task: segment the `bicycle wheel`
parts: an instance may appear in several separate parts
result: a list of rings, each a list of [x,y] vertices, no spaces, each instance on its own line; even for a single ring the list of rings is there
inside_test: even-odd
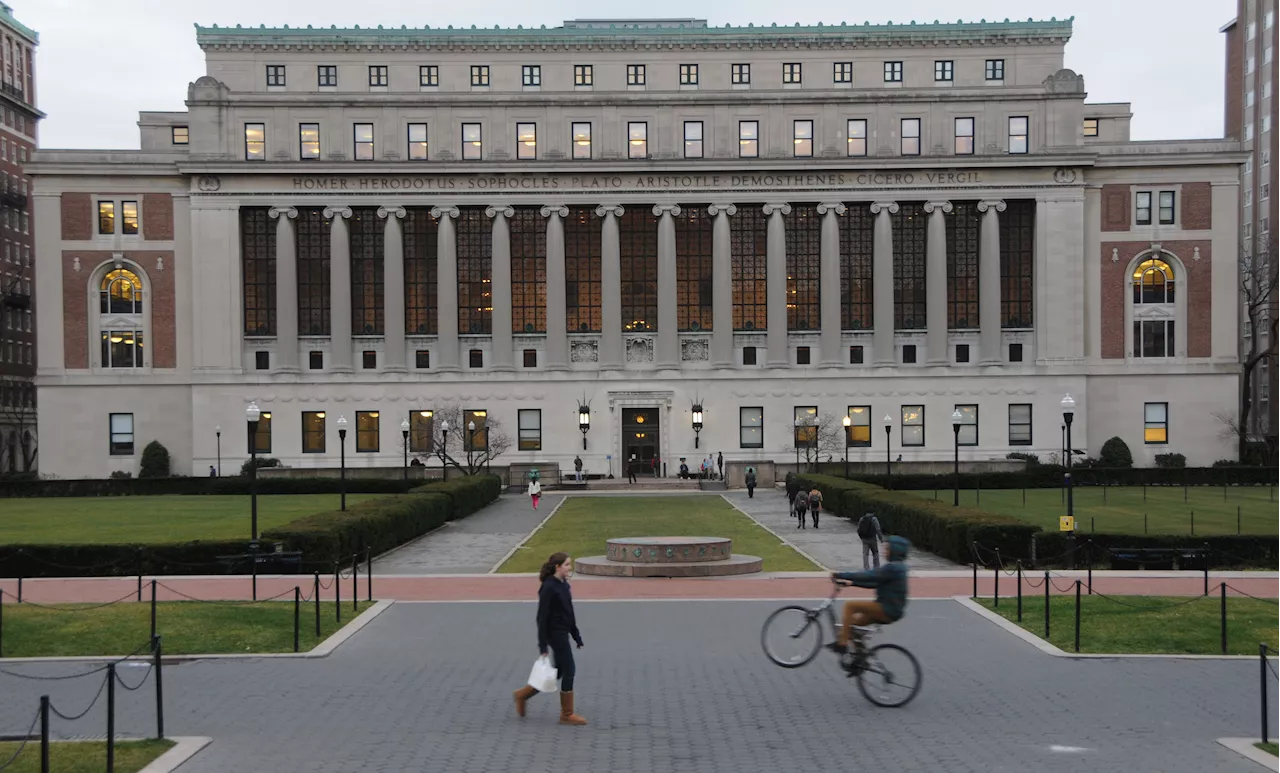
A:
[[[762,629],[761,640],[766,656],[776,665],[787,668],[795,668],[809,663],[817,654],[821,646],[823,637],[820,619],[814,611],[798,605],[792,605],[778,609],[767,618]]]
[[[904,706],[912,700],[920,689],[922,677],[918,662],[914,655],[901,646],[893,644],[882,644],[871,649],[866,656],[865,666],[858,676],[858,686],[864,697],[877,706],[894,708]]]

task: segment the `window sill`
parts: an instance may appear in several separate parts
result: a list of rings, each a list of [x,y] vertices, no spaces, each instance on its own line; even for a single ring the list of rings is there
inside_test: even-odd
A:
[[[594,87],[590,84],[575,84],[574,89],[576,91],[592,91]]]
[[[541,92],[541,85],[524,85],[521,89],[525,92]]]
[[[803,83],[784,83],[782,88],[792,90],[800,89],[803,87]]]
[[[934,83],[935,87],[942,88],[950,88],[954,86],[954,80],[936,80]]]
[[[698,85],[696,84],[680,84],[680,91],[698,91]]]
[[[419,90],[422,93],[434,93],[439,91],[439,86],[430,86],[420,85]]]
[[[834,88],[839,89],[852,89],[853,87],[852,82],[834,82]]]
[[[631,84],[626,87],[628,91],[645,91],[646,89],[645,85],[641,84]]]
[[[888,81],[883,83],[884,88],[903,88],[903,81]]]
[[[985,79],[985,85],[995,87],[1004,85],[1004,79]]]
[[[337,86],[317,86],[319,92],[330,93],[337,92]]]
[[[751,90],[751,83],[738,83],[736,84],[732,84],[732,90]]]
[[[387,86],[377,86],[371,85],[368,90],[372,93],[385,93],[389,90]]]

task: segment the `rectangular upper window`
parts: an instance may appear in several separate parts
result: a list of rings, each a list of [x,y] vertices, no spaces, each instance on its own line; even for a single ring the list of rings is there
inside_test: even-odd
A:
[[[741,407],[740,412],[740,448],[763,448],[764,444],[763,429],[763,407]]]
[[[538,451],[542,449],[541,418],[541,409],[519,409],[518,414],[518,451]]]
[[[954,121],[954,154],[959,155],[972,155],[975,151],[974,135],[975,119],[971,117],[956,117]]]
[[[696,86],[699,82],[698,64],[681,64],[679,67],[680,85],[685,86]]]
[[[574,65],[574,86],[593,86],[593,65]]]
[[[1010,445],[1032,445],[1032,404],[1009,404],[1008,409],[1008,440]]]
[[[867,153],[867,119],[848,119],[847,124],[847,155],[851,157],[865,157]]]
[[[883,63],[883,78],[885,83],[894,82],[901,83],[903,80],[903,61],[887,61]]]
[[[1009,154],[1027,154],[1029,149],[1028,136],[1028,118],[1024,116],[1009,117]]]
[[[835,62],[833,65],[833,82],[838,84],[842,83],[851,84],[853,80],[853,62]]]
[[[1005,77],[1005,60],[1001,59],[988,59],[985,63],[985,79],[988,81],[1003,81]]]
[[[685,121],[683,125],[684,158],[703,158],[703,121]]]
[[[1168,444],[1168,403],[1164,402],[1157,403],[1144,403],[1144,443],[1149,444]]]
[[[266,82],[268,87],[284,87],[286,84],[286,68],[282,65],[266,65]]]
[[[300,160],[320,159],[321,155],[320,142],[320,129],[318,123],[303,123],[299,126]]]
[[[541,87],[541,67],[538,65],[524,65],[522,68],[522,87]]]
[[[326,435],[325,428],[326,414],[322,411],[317,412],[302,412],[302,453],[325,453]]]
[[[1174,191],[1160,191],[1158,195],[1158,219],[1160,224],[1165,225],[1172,225],[1175,221],[1175,197],[1176,195]]]
[[[138,234],[139,226],[138,205],[137,201],[121,201],[121,233],[134,235]]]
[[[633,159],[647,159],[647,122],[628,122],[628,158]]]
[[[573,122],[571,126],[571,134],[573,149],[572,154],[573,160],[590,160],[592,156],[592,124],[588,122]]]
[[[793,435],[794,447],[798,449],[807,448],[817,448],[818,417],[817,406],[794,406],[793,411]]]
[[[186,126],[173,126],[171,129],[171,142],[175,145],[185,145],[189,144],[189,128]]]
[[[967,405],[956,405],[955,410],[960,413],[959,430],[954,440],[961,446],[978,446],[978,406],[973,404]],[[954,415],[951,420],[955,421]]]
[[[319,65],[317,68],[317,83],[318,87],[336,87],[338,84],[338,74],[336,65]]]
[[[473,87],[488,87],[490,84],[490,67],[487,65],[472,65],[470,68],[470,85]]]
[[[536,123],[516,123],[517,141],[516,155],[518,160],[535,160],[537,155]]]
[[[109,418],[109,455],[132,455],[134,451],[134,415],[130,413],[110,413]]]
[[[414,453],[431,453],[433,449],[434,412],[430,410],[410,411],[409,420],[410,425],[409,436],[409,452]]]
[[[903,405],[901,409],[901,445],[905,447],[925,445],[924,405]]]
[[[645,65],[636,65],[627,65],[627,86],[645,86]]]
[[[116,214],[115,203],[111,201],[100,201],[98,204],[98,234],[115,234],[115,222]]]
[[[434,88],[439,86],[439,69],[438,65],[422,65],[419,67],[420,87]]]
[[[743,158],[754,158],[758,157],[759,131],[757,121],[739,121],[739,156]]]
[[[387,87],[389,82],[388,66],[384,65],[373,65],[368,67],[369,83],[370,87]]]
[[[1088,137],[1097,137],[1098,135],[1099,123],[1097,118],[1085,118],[1083,122],[1083,136]]]
[[[795,120],[793,124],[793,157],[813,157],[813,120]]]
[[[370,123],[357,123],[353,126],[354,160],[373,160],[375,155],[374,140],[374,125]]]
[[[904,156],[918,156],[921,152],[921,141],[920,132],[921,120],[917,118],[900,119],[900,153]]]
[[[734,85],[749,85],[751,82],[751,66],[748,62],[743,64],[731,64],[731,83]]]
[[[1140,225],[1150,225],[1152,221],[1152,193],[1148,191],[1140,191],[1135,194],[1135,224]]]
[[[936,60],[934,77],[936,82],[952,82],[954,79],[954,61],[950,60]]]
[[[478,123],[463,123],[461,127],[462,137],[462,160],[482,160],[482,125]]]
[[[376,411],[356,411],[356,451],[368,453],[379,451],[380,443],[380,413]]]
[[[783,63],[783,84],[798,84],[802,83],[802,63]]]
[[[871,406],[848,406],[847,415],[850,419],[846,437],[846,445],[850,447],[871,447],[872,443],[871,428]]]
[[[265,123],[245,123],[244,128],[245,160],[265,160],[266,156],[265,149]]]
[[[423,161],[428,160],[428,132],[426,123],[410,123],[407,132],[408,137],[407,158],[411,160],[418,160]]]

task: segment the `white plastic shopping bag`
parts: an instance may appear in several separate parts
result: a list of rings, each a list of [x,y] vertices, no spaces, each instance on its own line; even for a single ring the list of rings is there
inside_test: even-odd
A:
[[[559,691],[559,685],[557,671],[549,656],[538,657],[533,666],[528,681],[529,685],[540,692],[547,693],[554,693]]]

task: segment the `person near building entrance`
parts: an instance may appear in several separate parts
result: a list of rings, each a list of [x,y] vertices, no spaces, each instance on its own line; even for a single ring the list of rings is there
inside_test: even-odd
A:
[[[212,465],[210,465],[209,470],[209,477],[213,478],[217,477],[217,472],[216,468]]]
[[[689,468],[685,457],[679,457],[680,464],[678,470],[679,477],[682,479],[689,479]]]
[[[570,637],[580,650],[584,644],[576,622],[568,578],[573,568],[572,559],[565,553],[559,552],[551,555],[538,574],[541,584],[538,595],[537,626],[538,651],[545,658],[550,650],[559,679],[561,712],[560,724],[586,725],[588,721],[574,712],[574,682],[576,670]],[[527,701],[539,692],[531,686],[526,685],[513,693],[518,717],[525,718]]]
[[[541,490],[539,479],[530,479],[528,486],[528,493],[531,499],[533,509],[537,510],[540,498]]]
[[[813,523],[815,529],[819,528],[819,515],[822,504],[822,492],[814,487],[808,494],[808,509],[811,514]]]
[[[807,523],[808,497],[806,492],[801,491],[796,494],[794,501],[794,514],[798,521],[797,529],[807,529]]]
[[[583,480],[583,462],[580,456],[575,456],[574,465],[576,483],[577,482],[581,483]]]
[[[756,474],[753,468],[748,467],[746,471],[745,478],[745,482],[748,492],[749,499],[754,497],[754,492],[757,482]]]
[[[627,463],[627,470],[629,483],[637,483],[636,470],[637,461],[636,458],[633,454]]]
[[[873,568],[870,562],[874,561],[874,568],[879,568],[880,564],[879,545],[883,537],[882,529],[877,517],[872,512],[867,512],[860,519],[856,528],[862,544],[862,551],[864,570]]]
[[[724,481],[724,461],[722,452],[717,452],[716,463],[718,470],[719,480]]]

